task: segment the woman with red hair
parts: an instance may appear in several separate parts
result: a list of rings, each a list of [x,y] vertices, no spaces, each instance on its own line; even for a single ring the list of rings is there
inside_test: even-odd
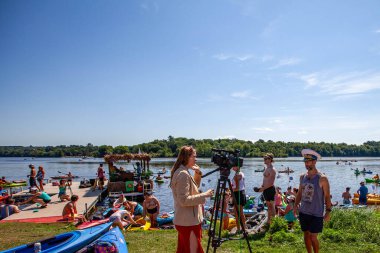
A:
[[[204,253],[203,249],[201,245],[201,234],[202,236],[201,224],[203,220],[203,206],[207,197],[211,197],[214,193],[212,189],[211,189],[201,194],[198,189],[200,185],[202,173],[199,166],[196,163],[196,150],[190,146],[183,146],[180,150],[177,160],[171,170],[171,177],[170,184],[173,194],[175,214],[175,217],[173,221],[178,232],[178,238],[177,253]],[[194,176],[190,175],[190,171],[194,171]]]

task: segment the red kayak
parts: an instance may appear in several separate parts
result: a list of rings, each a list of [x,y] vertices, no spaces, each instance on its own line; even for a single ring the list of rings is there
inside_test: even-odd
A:
[[[83,229],[92,227],[109,222],[109,221],[108,217],[107,219],[97,220],[90,221],[82,223],[76,227],[79,229]],[[129,223],[122,221],[123,226],[125,227],[129,225]]]

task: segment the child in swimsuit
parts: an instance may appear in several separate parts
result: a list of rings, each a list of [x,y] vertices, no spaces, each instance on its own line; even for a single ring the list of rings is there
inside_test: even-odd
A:
[[[144,217],[147,216],[149,217],[151,221],[152,227],[157,227],[157,217],[159,213],[160,207],[160,203],[157,198],[153,196],[151,192],[145,192],[144,196],[143,209],[143,215]]]

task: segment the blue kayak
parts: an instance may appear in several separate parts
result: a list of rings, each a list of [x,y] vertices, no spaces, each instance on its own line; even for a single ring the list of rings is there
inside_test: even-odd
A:
[[[170,215],[166,217],[157,217],[157,221],[158,225],[159,226],[170,223],[172,223],[174,218],[174,215]]]
[[[3,253],[34,253],[34,244],[38,242],[41,243],[41,253],[45,253],[50,252],[58,253],[62,252],[67,253],[75,252],[81,249],[100,237],[101,236],[108,231],[112,223],[109,222],[93,227],[86,229],[73,231],[65,233],[46,239],[23,245],[0,252]]]
[[[83,248],[76,253],[79,253],[84,252],[88,253],[97,252],[109,252],[128,253],[128,250],[126,242],[123,234],[119,228],[115,227],[107,232],[102,236],[98,239],[89,245]]]

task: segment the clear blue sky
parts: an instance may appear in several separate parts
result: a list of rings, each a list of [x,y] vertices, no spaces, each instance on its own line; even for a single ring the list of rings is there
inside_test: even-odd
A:
[[[360,144],[368,140],[380,140],[380,1],[253,1],[249,0],[139,1],[97,1],[93,0],[39,1],[1,0],[0,8],[0,145],[31,145],[88,144],[131,145],[171,136],[194,138],[235,138],[255,141],[259,139],[279,141],[318,141]]]

